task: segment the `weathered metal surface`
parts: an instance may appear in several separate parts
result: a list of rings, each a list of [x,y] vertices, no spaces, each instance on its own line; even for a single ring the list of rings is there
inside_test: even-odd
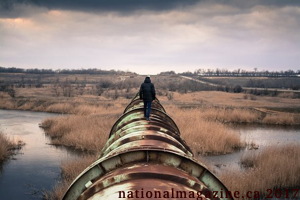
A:
[[[170,197],[165,199],[173,199],[176,195],[176,191],[191,191],[197,194],[197,192],[202,192],[208,189],[203,185],[198,183],[198,179],[190,175],[185,172],[170,166],[149,163],[143,164],[138,163],[130,167],[124,168],[120,168],[102,177],[98,180],[88,189],[81,195],[79,199],[86,199],[93,198],[97,199],[106,197],[108,199],[113,199],[122,198],[129,199],[130,191],[139,191],[140,195],[136,196],[135,195],[135,199],[142,198],[142,192],[145,193],[143,196],[146,197],[147,191],[149,195],[155,191],[160,191],[161,195],[164,191],[166,197],[169,196]],[[122,190],[124,185],[126,184],[126,190]],[[172,187],[173,189],[173,198],[172,195]],[[111,198],[114,196],[118,198]],[[109,192],[105,191],[109,189]],[[93,195],[96,193],[98,195]],[[152,194],[152,198],[154,195]],[[166,191],[168,194],[167,196]]]
[[[144,117],[143,108],[143,103],[136,94],[131,103],[126,108],[123,114],[113,126],[110,132],[108,141],[102,150],[99,159],[78,176],[66,193],[63,200],[104,199],[208,199],[203,194],[210,194],[214,191],[224,192],[228,191],[224,185],[201,163],[195,160],[191,151],[187,144],[181,139],[179,129],[173,120],[166,114],[164,109],[157,99],[153,102],[153,108],[151,114],[151,121],[147,121]],[[213,199],[233,199],[230,197],[219,197]],[[179,197],[174,195],[179,193]],[[189,196],[182,196],[189,194]]]
[[[142,122],[147,120],[145,118],[144,120],[144,115],[143,108],[136,108],[136,109],[128,111],[121,116],[113,126],[110,133],[110,136],[116,133],[116,131],[129,124],[136,122]],[[172,130],[179,135],[180,133],[178,128],[174,121],[164,112],[155,108],[152,108],[151,114],[151,118],[152,122],[150,122],[152,125],[152,123],[156,123],[160,126],[164,128],[167,128]],[[145,123],[149,124],[149,122]]]
[[[143,101],[138,98],[138,96],[136,96],[129,105],[125,108],[124,113],[129,112],[127,111],[133,110],[137,108],[142,108],[143,106]],[[160,103],[158,99],[155,99],[152,103],[152,108],[156,108],[154,109],[160,110],[164,112],[166,112],[165,110]]]

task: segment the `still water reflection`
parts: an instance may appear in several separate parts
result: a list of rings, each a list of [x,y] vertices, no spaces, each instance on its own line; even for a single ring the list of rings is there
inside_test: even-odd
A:
[[[242,156],[248,153],[255,152],[259,152],[266,148],[266,147],[275,146],[280,148],[281,145],[286,145],[295,144],[300,145],[300,127],[278,126],[269,126],[257,125],[255,126],[239,126],[232,128],[236,131],[241,135],[241,139],[249,143],[253,143],[258,146],[258,150],[250,150],[246,148],[240,151],[225,155],[211,156],[206,156],[202,158],[208,163],[214,166],[214,170],[217,174],[222,173],[228,170],[232,172],[232,169],[240,170],[240,160]]]
[[[11,200],[30,200],[41,199],[43,189],[44,190],[50,190],[58,179],[60,174],[60,169],[59,167],[62,161],[70,159],[74,159],[78,157],[75,153],[70,152],[63,148],[59,148],[49,145],[48,146],[49,140],[45,135],[42,129],[38,125],[43,119],[55,116],[58,114],[53,114],[37,112],[21,111],[0,110],[0,130],[11,138],[17,140],[21,140],[26,143],[26,144],[18,154],[11,160],[4,163],[0,170],[0,199]]]

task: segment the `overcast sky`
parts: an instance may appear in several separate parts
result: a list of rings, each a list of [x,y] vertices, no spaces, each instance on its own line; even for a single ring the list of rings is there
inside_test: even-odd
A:
[[[192,71],[199,68],[240,69],[252,70],[256,68],[260,70],[300,70],[300,0],[295,0],[0,0],[0,66],[7,67],[60,69],[65,68],[75,69],[88,68],[127,70],[143,74],[156,74],[160,72],[173,70],[177,72]]]

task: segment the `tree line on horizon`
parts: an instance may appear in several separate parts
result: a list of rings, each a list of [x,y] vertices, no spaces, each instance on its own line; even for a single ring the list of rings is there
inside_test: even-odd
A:
[[[106,75],[104,74],[111,75],[130,74],[136,74],[131,72],[126,72],[118,70],[105,70],[93,68],[85,69],[60,69],[56,70],[50,69],[39,69],[35,68],[29,69],[25,69],[13,67],[0,67],[0,73],[16,73],[35,74],[101,74]]]
[[[169,71],[161,72],[157,75],[170,75],[201,76],[224,77],[300,77],[300,70],[295,71],[290,69],[288,70],[275,71],[263,70],[260,71],[255,68],[252,70],[247,70],[239,69],[235,70],[221,69],[198,69],[193,72],[188,71],[181,73],[177,73],[174,71]],[[59,69],[55,70],[51,69],[39,69],[35,68],[29,69],[25,69],[13,67],[0,67],[0,73],[14,73],[37,74],[91,74],[114,75],[125,75],[123,74],[132,75],[137,75],[137,73],[126,71],[126,72],[119,70],[105,70],[93,68],[85,69]]]
[[[295,71],[290,69],[288,70],[275,71],[263,70],[259,71],[255,67],[254,70],[246,70],[240,69],[232,70],[224,69],[220,69],[216,68],[218,69],[198,69],[193,72],[185,72],[181,73],[181,75],[192,76],[196,76],[194,75],[200,76],[219,77],[300,77],[300,70]]]

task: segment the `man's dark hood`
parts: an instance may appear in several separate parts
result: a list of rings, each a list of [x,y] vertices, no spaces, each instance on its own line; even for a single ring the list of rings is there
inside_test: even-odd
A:
[[[144,81],[144,83],[151,83],[150,77],[146,77]]]

